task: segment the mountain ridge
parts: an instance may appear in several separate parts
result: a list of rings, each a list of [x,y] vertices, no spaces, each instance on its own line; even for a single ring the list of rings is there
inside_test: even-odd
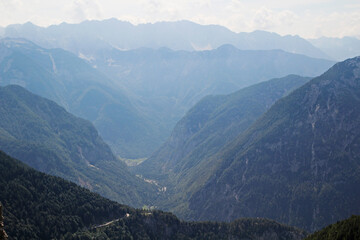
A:
[[[5,87],[0,87],[0,99],[1,103],[0,110],[1,115],[0,128],[0,149],[43,172],[62,177],[117,201],[140,207],[148,201],[150,193],[156,196],[156,191],[153,187],[131,174],[128,170],[126,165],[115,157],[107,144],[103,141],[94,127],[90,122],[72,115],[54,102],[38,96],[17,85],[10,85]]]
[[[216,154],[222,147],[233,140],[238,135],[244,131],[272,105],[277,100],[308,81],[310,78],[301,77],[295,75],[291,75],[286,77],[270,80],[247,87],[227,95],[220,95],[208,96],[204,98],[192,108],[187,113],[177,124],[169,138],[162,147],[146,160],[139,165],[130,169],[136,174],[141,174],[143,177],[157,181],[160,186],[166,187],[165,198],[160,201],[158,205],[168,207],[165,209],[173,211],[183,218],[187,218],[189,210],[186,210],[189,199],[216,171],[217,162],[210,159],[212,155]]]
[[[114,18],[106,20],[97,20],[85,21],[78,24],[73,24],[63,23],[59,25],[52,25],[46,28],[39,27],[31,23],[10,25],[5,28],[4,33],[4,37],[24,37],[34,41],[39,44],[51,48],[56,47],[60,47],[75,53],[84,52],[90,53],[90,48],[83,43],[80,51],[74,44],[66,38],[72,36],[73,41],[80,41],[85,38],[89,42],[105,48],[114,47],[121,49],[132,49],[142,47],[149,47],[153,48],[166,47],[176,50],[185,50],[214,49],[223,44],[229,43],[234,45],[241,49],[275,49],[280,48],[288,52],[301,53],[312,57],[325,58],[329,58],[322,51],[316,48],[306,40],[296,36],[280,36],[279,34],[262,31],[256,31],[249,33],[236,33],[231,31],[225,27],[218,25],[202,25],[187,20],[171,22],[160,22],[134,25],[128,22],[119,20]],[[113,30],[123,34],[120,35],[113,35]],[[60,42],[61,46],[54,46]],[[92,29],[92,32],[87,30]]]
[[[292,54],[279,50],[266,50],[262,51],[248,50],[240,50],[230,45],[224,45],[217,49],[198,52],[176,51],[163,48],[158,50],[147,48],[142,48],[128,51],[112,50],[96,53],[91,63],[113,80],[115,85],[127,87],[129,95],[136,97],[136,106],[149,115],[155,116],[160,120],[160,125],[167,129],[164,141],[170,134],[172,129],[182,116],[204,96],[216,94],[228,94],[244,87],[273,78],[281,77],[291,74],[306,76],[313,76],[320,74],[331,66],[334,62],[310,58],[303,55]]]
[[[72,113],[89,120],[96,126],[104,140],[121,156],[131,155],[135,152],[144,152],[139,154],[147,154],[159,145],[161,141],[161,137],[157,132],[157,126],[151,123],[149,116],[144,116],[142,112],[134,106],[132,102],[125,93],[124,89],[118,86],[114,87],[112,81],[104,74],[93,68],[83,60],[71,53],[61,49],[45,49],[25,39],[0,39],[0,66],[2,73],[0,77],[0,85],[16,84],[20,85],[37,94],[55,101]]]
[[[358,57],[336,64],[322,75],[312,80],[289,95],[281,99],[275,104],[243,134],[238,136],[236,140],[223,148],[215,158],[221,160],[221,165],[206,186],[194,195],[190,201],[190,209],[196,212],[195,216],[204,219],[230,219],[234,215],[268,217],[310,230],[315,230],[337,220],[360,212],[355,203],[360,197],[360,193],[356,187],[360,180],[357,175],[360,170],[359,160],[356,156],[356,149],[359,132],[355,123],[360,116],[356,106],[360,89],[359,80],[360,58]],[[223,203],[227,211],[220,213],[217,204]],[[195,207],[200,204],[204,206],[201,211]],[[337,161],[345,161],[342,165]]]

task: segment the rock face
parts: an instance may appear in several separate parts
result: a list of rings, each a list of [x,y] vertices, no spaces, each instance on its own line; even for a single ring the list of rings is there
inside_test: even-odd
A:
[[[312,80],[286,97],[280,100],[262,117],[243,134],[239,135],[234,141],[226,146],[214,157],[221,163],[212,177],[201,190],[192,196],[189,207],[199,219],[208,219],[227,220],[234,219],[240,216],[253,217],[265,217],[313,231],[351,215],[360,213],[360,147],[360,56],[337,64],[322,75]]]
[[[0,240],[7,240],[8,238],[8,237],[4,229],[4,220],[2,208],[3,207],[0,201]]]

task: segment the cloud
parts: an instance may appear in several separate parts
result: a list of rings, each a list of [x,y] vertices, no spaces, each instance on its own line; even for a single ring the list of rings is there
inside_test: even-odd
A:
[[[100,5],[97,1],[93,0],[75,0],[72,7],[73,11],[73,20],[78,21],[82,21],[88,19],[101,19],[102,17],[102,13]]]
[[[274,11],[265,7],[263,7],[258,10],[255,13],[251,23],[251,28],[253,29],[266,30],[271,30],[276,28],[280,26],[284,27],[288,27],[293,26],[294,22],[298,19],[299,19],[297,15],[294,13],[288,10],[280,11]]]
[[[313,37],[322,35],[331,36],[358,35],[360,23],[359,19],[360,7],[359,0],[268,0],[254,0],[250,1],[242,0],[139,0],[66,0],[59,1],[55,0],[0,0],[0,26],[5,26],[14,23],[23,23],[29,21],[42,26],[46,26],[63,22],[75,23],[88,19],[105,19],[113,17],[130,21],[135,24],[147,22],[166,21],[173,21],[186,19],[203,24],[217,24],[225,26],[236,32],[251,31],[259,29],[276,32],[282,35],[289,34],[297,34],[303,37]]]

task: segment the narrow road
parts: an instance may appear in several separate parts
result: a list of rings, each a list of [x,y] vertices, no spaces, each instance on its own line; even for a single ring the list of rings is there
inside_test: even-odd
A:
[[[116,219],[106,223],[99,225],[98,225],[92,228],[99,228],[107,226],[113,223],[117,222],[121,219],[127,217],[128,217],[131,215],[127,213],[124,215],[124,217]]]

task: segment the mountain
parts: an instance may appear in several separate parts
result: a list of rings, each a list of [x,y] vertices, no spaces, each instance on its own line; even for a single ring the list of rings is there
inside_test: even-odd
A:
[[[10,239],[60,239],[60,237],[68,232],[72,233],[82,228],[112,220],[118,216],[122,216],[129,212],[131,213],[132,209],[101,197],[97,194],[93,193],[86,189],[58,177],[53,177],[37,171],[10,157],[3,152],[0,152],[0,200],[3,204],[5,229]]]
[[[64,107],[70,112],[91,121],[95,125],[103,139],[108,143],[117,154],[123,157],[142,157],[148,155],[161,145],[166,138],[158,134],[158,126],[152,123],[152,117],[146,116],[133,105],[122,88],[113,85],[111,80],[81,59],[70,53],[60,49],[44,49],[24,39],[1,39],[0,44],[0,85],[16,84],[24,87],[34,93],[52,100]]]
[[[360,111],[358,107],[360,103],[360,56],[340,63],[336,64],[326,72],[277,102],[259,119],[247,130],[221,149],[211,160],[218,162],[217,169],[199,191],[193,194],[189,202],[189,207],[195,219],[231,220],[240,216],[247,217],[265,217],[313,231],[352,215],[360,213],[360,207],[357,203],[360,199],[360,154],[359,150],[360,138]]]
[[[320,49],[333,59],[340,61],[342,61],[348,58],[352,58],[360,55],[360,41],[358,38],[352,37],[335,38],[331,38],[321,37],[323,38],[313,39],[308,39],[308,41],[316,47]]]
[[[157,50],[144,48],[126,51],[121,51],[116,49],[98,52],[91,61],[92,65],[112,79],[114,84],[126,88],[128,95],[135,99],[134,103],[144,113],[157,118],[156,122],[165,130],[163,136],[169,136],[177,121],[181,119],[187,111],[206,95],[215,94],[228,94],[247,86],[276,77],[281,77],[291,74],[296,74],[306,76],[317,76],[334,64],[330,61],[311,58],[301,55],[291,54],[280,50],[258,51],[242,51],[231,45],[224,45],[214,50],[196,52],[178,51],[162,48]]]
[[[68,113],[54,102],[35,95],[16,85],[9,86],[0,88],[0,149],[10,155],[43,172],[62,177],[103,195],[114,200],[134,206],[142,206],[149,203],[150,197],[156,195],[156,191],[153,186],[140,180],[129,172],[125,164],[115,157],[108,146],[103,141],[91,123]]]
[[[360,216],[357,216],[353,215],[348,219],[340,221],[336,223],[332,224],[317,232],[307,237],[305,240],[328,240],[349,239],[360,239]]]
[[[156,181],[162,186],[166,186],[168,198],[158,204],[164,206],[168,209],[185,218],[189,211],[186,207],[190,196],[200,188],[210,177],[216,168],[217,163],[209,160],[213,154],[217,153],[223,146],[232,141],[237,136],[244,131],[264,113],[269,109],[274,102],[307,82],[311,78],[300,77],[293,74],[283,78],[266,81],[240,90],[232,94],[226,95],[207,96],[194,106],[177,124],[170,137],[165,144],[148,159],[133,169],[135,173]]]
[[[302,239],[307,233],[298,229],[280,224],[270,220],[262,219],[241,219],[228,223],[214,223],[208,222],[200,223],[179,221],[173,214],[155,211],[138,210],[113,202],[63,179],[39,172],[8,156],[0,151],[0,200],[4,206],[5,229],[9,236],[9,240],[14,239],[150,239],[207,239],[211,238],[222,239],[269,239]]]
[[[257,31],[249,33],[235,33],[224,27],[217,25],[201,25],[190,21],[162,22],[134,25],[128,22],[120,21],[115,18],[101,21],[96,20],[83,22],[78,24],[71,24],[63,23],[59,25],[53,25],[45,28],[34,25],[31,23],[10,25],[4,29],[4,37],[17,37],[26,38],[42,46],[49,48],[62,48],[77,54],[83,54],[89,57],[93,54],[94,50],[114,48],[126,50],[134,49],[145,47],[157,49],[163,47],[169,48],[175,50],[182,50],[191,51],[196,50],[215,49],[225,44],[231,44],[243,50],[266,50],[281,49],[288,52],[302,54],[312,57],[319,58],[328,58],[327,55],[307,41],[297,36],[281,36],[275,33],[271,33],[263,31]]]
[[[211,94],[227,94],[246,86],[275,77],[280,77],[290,74],[296,74],[308,76],[318,75],[334,63],[330,61],[310,58],[305,56],[287,53],[280,50],[262,51],[241,51],[230,45],[225,45],[215,50],[199,52],[174,51],[164,48],[157,50],[143,48],[129,51],[120,51],[115,49],[98,52],[90,62],[93,68],[84,61],[70,53],[59,49],[44,49],[28,41],[19,39],[3,39],[0,45],[1,50],[0,69],[3,73],[0,79],[0,85],[19,84],[37,94],[55,101],[66,108],[70,112],[93,122],[102,137],[110,146],[116,154],[124,158],[140,158],[147,157],[159,147],[166,140],[175,124],[185,113],[191,107],[204,96]]]

